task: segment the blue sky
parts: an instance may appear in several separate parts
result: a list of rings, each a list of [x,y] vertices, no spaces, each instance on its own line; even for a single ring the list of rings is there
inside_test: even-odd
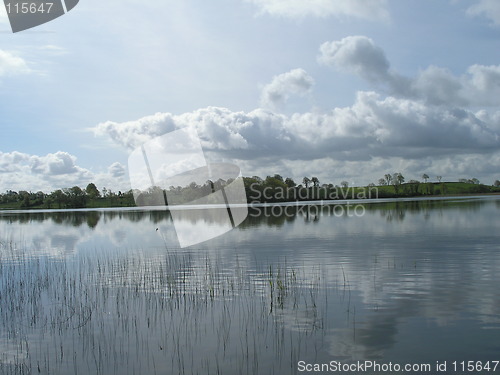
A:
[[[90,182],[116,190],[128,190],[127,163],[129,153],[143,141],[184,126],[196,127],[208,160],[236,162],[244,175],[271,175],[277,173],[300,180],[306,175],[337,184],[344,179],[359,185],[376,181],[386,173],[401,172],[408,179],[420,179],[423,173],[448,180],[476,177],[488,185],[500,177],[500,3],[496,0],[396,0],[220,0],[216,2],[203,0],[148,2],[133,0],[82,0],[71,12],[49,23],[12,35],[3,7],[0,14],[0,190],[50,190],[76,185],[85,186]]]

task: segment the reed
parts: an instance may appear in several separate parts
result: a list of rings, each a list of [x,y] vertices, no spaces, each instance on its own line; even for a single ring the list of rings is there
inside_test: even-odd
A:
[[[328,289],[322,282],[321,271],[287,266],[286,261],[269,264],[266,271],[247,268],[245,261],[228,264],[218,255],[170,251],[160,256],[147,256],[139,250],[123,253],[104,252],[99,255],[79,255],[66,259],[44,257],[32,258],[15,246],[2,242],[0,246],[0,338],[3,343],[0,358],[0,374],[95,374],[147,374],[180,373],[257,374],[265,369],[277,373],[288,371],[290,360],[307,354],[312,350],[304,343],[322,335],[328,302]]]

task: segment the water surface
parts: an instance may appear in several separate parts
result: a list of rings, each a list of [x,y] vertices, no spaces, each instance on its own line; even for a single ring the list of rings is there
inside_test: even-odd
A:
[[[244,223],[231,232],[204,243],[180,249],[168,211],[112,210],[51,212],[0,212],[0,373],[101,374],[298,373],[297,362],[318,363],[376,360],[380,363],[427,363],[435,365],[436,361],[499,360],[500,346],[500,234],[500,201],[496,196],[434,200],[385,201],[367,204],[354,215],[338,215],[329,207],[290,207],[285,211],[264,207],[254,208]],[[195,210],[184,215],[186,225],[198,224]]]

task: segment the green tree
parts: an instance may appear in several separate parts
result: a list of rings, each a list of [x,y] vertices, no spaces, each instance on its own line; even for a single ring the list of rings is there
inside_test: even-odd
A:
[[[405,180],[404,176],[401,173],[397,172],[399,173],[394,173],[391,180],[394,187],[394,189],[397,195],[399,192],[399,187],[403,184]]]
[[[275,179],[281,182],[284,182],[283,177],[281,175],[277,174],[275,174],[274,177]]]
[[[85,193],[80,187],[76,186],[73,187],[68,189],[64,189],[66,190],[65,192],[69,199],[69,205],[73,208],[81,208],[86,207],[86,205],[87,197]]]
[[[292,188],[296,186],[296,184],[292,178],[286,178],[285,180],[285,184],[290,188]]]
[[[87,195],[88,195],[90,199],[95,199],[100,197],[101,195],[99,191],[94,183],[89,183],[86,188],[85,191]]]
[[[271,201],[277,201],[275,200],[281,201],[286,199],[285,194],[287,187],[287,185],[282,181],[279,178],[267,176],[264,182],[264,188],[268,196],[270,195],[272,196]]]
[[[426,184],[428,182],[426,181],[430,178],[429,177],[428,175],[424,173],[422,176],[422,180],[423,179]]]
[[[57,206],[59,209],[63,208],[66,202],[66,196],[62,190],[59,189],[51,193],[51,196],[53,200],[57,205]]]
[[[391,174],[385,174],[384,177],[386,181],[386,185],[390,185],[392,181],[392,177]]]
[[[306,189],[307,189],[309,185],[311,182],[311,181],[308,177],[304,177],[302,181]]]
[[[311,179],[311,183],[312,182],[314,187],[318,187],[319,185],[319,179],[316,177],[312,177]]]

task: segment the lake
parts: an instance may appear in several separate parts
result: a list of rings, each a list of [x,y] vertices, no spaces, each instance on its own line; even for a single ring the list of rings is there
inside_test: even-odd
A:
[[[351,214],[333,210],[331,206],[254,207],[241,225],[223,235],[190,247],[180,248],[170,213],[161,210],[143,211],[136,209],[82,211],[0,212],[0,374],[295,374],[317,369],[334,371],[334,365],[351,373],[363,371],[346,366],[363,361],[379,366],[377,373],[398,372],[393,366],[413,365],[416,373],[435,373],[436,362],[449,373],[466,373],[469,360],[476,366],[491,366],[491,370],[475,367],[475,373],[490,372],[500,357],[500,197],[492,196],[437,199],[381,200],[363,205]],[[178,217],[197,234],[218,222],[197,226],[195,210]]]

